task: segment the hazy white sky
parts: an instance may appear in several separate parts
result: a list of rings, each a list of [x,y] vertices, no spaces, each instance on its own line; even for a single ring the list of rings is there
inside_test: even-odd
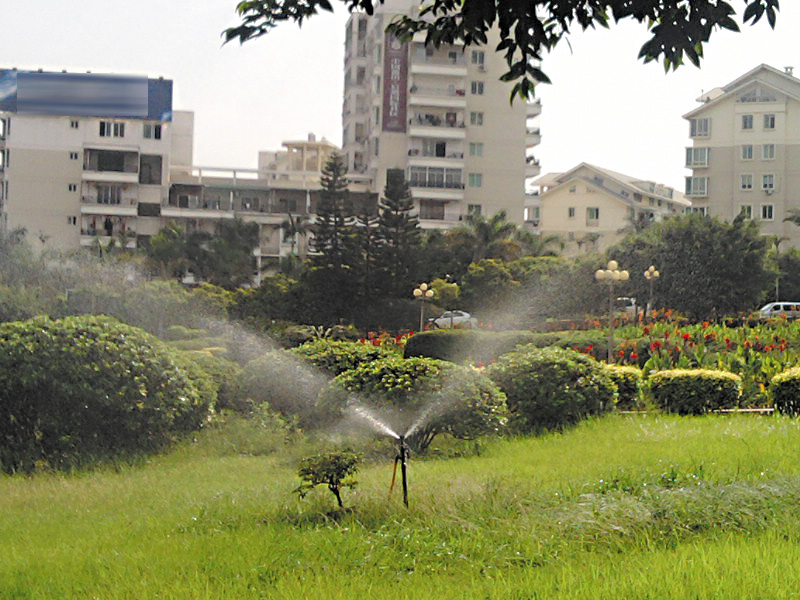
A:
[[[276,150],[284,140],[303,139],[310,131],[340,144],[344,26],[348,15],[342,4],[336,14],[317,15],[299,29],[289,23],[242,47],[236,42],[222,46],[220,31],[237,22],[234,0],[38,0],[33,2],[0,0],[4,31],[0,39],[0,66],[33,69],[129,73],[174,79],[174,108],[195,111],[195,165],[255,168],[258,150]],[[644,65],[635,58],[646,37],[645,27],[629,24],[574,35],[545,60],[544,67],[554,84],[538,86],[543,105],[540,124],[544,141],[536,150],[544,172],[567,170],[582,161],[683,188],[684,147],[688,145],[688,127],[680,116],[693,108],[701,91],[726,84],[762,62],[778,68],[793,64],[800,71],[800,45],[795,37],[800,20],[800,3],[785,1],[775,33],[763,22],[738,34],[718,33],[708,46],[701,70],[689,65],[667,75],[659,64]]]

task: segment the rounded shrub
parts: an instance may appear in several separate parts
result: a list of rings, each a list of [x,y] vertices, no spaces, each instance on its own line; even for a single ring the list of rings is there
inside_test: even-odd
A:
[[[737,406],[741,388],[741,378],[737,375],[724,371],[697,369],[675,369],[656,372],[648,379],[648,390],[657,406],[668,412],[684,415],[697,415],[724,408],[732,408]]]
[[[617,409],[622,410],[632,410],[638,405],[639,401],[641,384],[643,379],[642,372],[639,368],[631,366],[615,365],[606,365],[607,372],[616,386],[618,394],[616,405]]]
[[[320,390],[332,379],[325,375],[299,357],[287,350],[272,350],[245,364],[241,378],[241,394],[251,406],[256,407],[266,404],[283,416],[296,418],[302,427],[314,427],[321,419],[316,410],[316,399]]]
[[[40,465],[61,468],[85,465],[102,458],[153,450],[172,440],[175,434],[199,428],[207,418],[214,401],[214,387],[201,370],[150,334],[109,317],[81,316],[54,320],[44,317],[0,325],[0,467],[6,472],[30,471]]]
[[[241,383],[242,368],[236,363],[217,355],[212,348],[199,351],[186,351],[181,353],[187,360],[195,364],[209,376],[216,392],[216,402],[214,407],[216,411],[231,410],[242,413],[250,413],[251,405],[243,395]]]
[[[320,394],[320,404],[323,409],[341,416],[361,417],[358,407],[363,406],[377,414],[399,435],[406,435],[409,445],[417,451],[424,451],[438,434],[447,433],[458,439],[473,439],[479,436],[497,432],[505,425],[507,414],[505,396],[490,380],[477,370],[434,359],[389,357],[366,364],[342,373]]]
[[[794,367],[776,375],[771,379],[770,388],[770,392],[775,410],[781,413],[795,416],[800,414],[800,367]]]
[[[604,365],[579,352],[557,348],[537,348],[524,345],[513,352],[501,356],[497,362],[488,367],[487,373],[506,395],[512,424],[519,431],[524,433],[549,429],[556,429],[572,424],[589,415],[604,413],[612,409],[615,401],[616,389],[612,379]]]
[[[298,356],[308,363],[333,377],[343,372],[357,367],[365,363],[394,355],[382,346],[376,346],[372,344],[348,341],[339,341],[328,339],[320,339],[307,342],[291,350],[294,355]]]

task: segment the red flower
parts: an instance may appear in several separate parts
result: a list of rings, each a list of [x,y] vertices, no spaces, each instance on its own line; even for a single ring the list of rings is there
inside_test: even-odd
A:
[[[626,353],[622,350],[618,351],[618,353],[619,356],[624,358],[625,354]]]
[[[367,341],[367,339],[365,338],[360,338],[359,341],[361,343],[366,343]]]
[[[709,333],[710,334],[705,334],[704,339],[707,341],[713,338],[713,334]]]
[[[707,321],[704,321],[702,324],[702,328],[705,329],[709,327],[710,325],[711,324]]]
[[[651,349],[657,350],[661,348],[662,346],[661,342],[657,341],[654,341],[651,345]]]
[[[634,352],[631,352],[630,357],[631,360],[637,360],[638,358],[638,354]]]
[[[586,351],[589,352],[593,350],[593,345],[591,344],[586,347]]]
[[[725,341],[728,346],[729,344],[730,346],[731,342],[730,338],[727,338],[726,336]]]
[[[752,345],[750,341],[749,340],[745,340],[744,344],[743,344],[745,348],[750,348]]]
[[[378,339],[374,339],[373,338],[372,343],[375,346],[379,346],[381,345],[381,341]]]
[[[645,326],[643,329],[643,335],[647,335],[651,332],[650,331],[649,327]]]
[[[688,341],[691,337],[692,336],[688,333],[684,333],[682,337],[684,341]]]
[[[410,337],[414,335],[416,333],[412,330],[408,332],[407,336]]]

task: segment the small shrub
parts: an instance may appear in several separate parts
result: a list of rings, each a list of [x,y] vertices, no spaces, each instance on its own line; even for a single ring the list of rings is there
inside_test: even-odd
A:
[[[648,389],[655,403],[665,411],[685,415],[697,415],[723,408],[732,408],[737,406],[741,387],[741,378],[730,372],[699,369],[676,369],[660,371],[651,376],[648,381]]]
[[[772,378],[770,388],[770,393],[772,397],[774,407],[778,412],[794,416],[800,414],[800,367],[794,367],[776,375]]]
[[[474,369],[432,359],[391,357],[360,365],[355,369],[343,372],[320,395],[320,407],[332,414],[343,414],[352,404],[352,397],[385,415],[398,434],[406,433],[408,443],[414,451],[423,452],[437,435],[447,433],[458,439],[473,439],[479,436],[498,432],[505,425],[506,415],[505,396],[488,378]]]
[[[215,399],[214,385],[202,370],[153,336],[109,317],[82,316],[53,320],[43,317],[0,325],[0,438],[0,469],[7,471],[29,471],[42,463],[54,468],[69,468],[119,454],[128,454],[157,449],[174,438],[175,434],[199,428],[206,420]]]
[[[641,383],[643,378],[641,370],[636,367],[615,365],[606,365],[609,374],[617,389],[618,394],[616,406],[620,410],[631,410],[637,407],[639,400]]]
[[[302,481],[301,485],[295,490],[301,498],[305,497],[310,490],[319,485],[326,485],[336,498],[339,509],[344,507],[341,495],[341,489],[345,487],[354,488],[356,481],[347,481],[347,478],[352,476],[357,472],[361,459],[361,455],[347,449],[342,451],[325,453],[303,459],[298,470],[298,474]]]
[[[357,367],[364,363],[391,356],[393,354],[381,346],[356,342],[344,341],[337,341],[329,339],[320,339],[307,342],[298,347],[291,350],[293,354],[300,357],[305,361],[324,372],[333,377],[343,372]]]
[[[487,369],[487,373],[506,395],[512,424],[522,433],[548,429],[556,429],[572,424],[589,415],[602,413],[612,409],[615,401],[616,388],[606,368],[595,360],[578,352],[556,348],[539,348],[524,346],[515,351],[502,356]]]
[[[225,410],[231,410],[242,413],[249,413],[253,406],[247,400],[242,391],[241,382],[242,368],[235,363],[219,356],[210,348],[202,351],[187,351],[183,353],[188,360],[197,364],[213,381],[216,391],[216,403],[214,408],[218,411]]]
[[[524,331],[513,331],[497,332],[454,329],[421,332],[411,337],[406,343],[404,351],[404,358],[420,357],[433,358],[458,363],[471,362],[482,362],[487,363],[501,355],[512,350],[518,345],[531,343],[537,335]]]

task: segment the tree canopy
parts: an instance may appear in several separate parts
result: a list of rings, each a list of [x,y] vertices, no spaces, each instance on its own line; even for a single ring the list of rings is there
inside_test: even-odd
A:
[[[717,28],[738,32],[737,12],[731,4],[721,0],[431,0],[424,4],[418,16],[404,16],[391,23],[388,29],[404,39],[410,39],[416,32],[425,32],[427,45],[437,46],[462,41],[466,45],[487,45],[489,31],[496,26],[501,39],[495,50],[503,55],[509,68],[501,79],[515,82],[511,95],[530,96],[536,82],[550,82],[538,65],[545,52],[553,48],[576,27],[584,30],[598,26],[605,27],[625,19],[631,19],[646,26],[651,36],[640,49],[639,55],[644,61],[663,60],[665,69],[676,69],[686,59],[698,66],[703,53],[703,45]],[[262,36],[283,21],[293,21],[299,24],[321,10],[333,11],[331,0],[240,0],[236,9],[242,22],[222,32],[226,42],[236,39],[242,42]],[[780,0],[743,0],[742,23],[754,24],[764,17],[774,29]],[[341,0],[350,12],[359,11],[372,15],[380,0]]]

